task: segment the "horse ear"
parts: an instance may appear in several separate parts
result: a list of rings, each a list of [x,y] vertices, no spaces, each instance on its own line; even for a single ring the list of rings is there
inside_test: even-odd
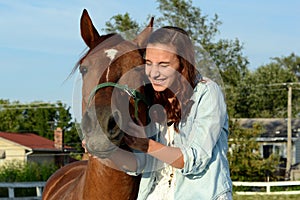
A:
[[[99,43],[98,41],[100,40],[100,36],[98,32],[94,26],[90,17],[86,9],[84,9],[81,17],[80,24],[81,35],[84,41],[88,47],[92,49],[93,48]]]
[[[153,25],[154,17],[152,17],[149,23],[145,29],[132,41],[135,43],[141,48],[145,48],[147,43],[147,41],[149,37],[153,30]]]

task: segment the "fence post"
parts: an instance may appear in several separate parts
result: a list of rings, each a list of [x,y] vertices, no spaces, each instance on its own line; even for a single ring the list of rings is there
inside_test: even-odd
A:
[[[269,194],[271,192],[270,188],[272,187],[268,184],[267,186],[266,184],[266,192]]]
[[[37,197],[41,197],[42,195],[42,187],[38,186],[37,185],[36,190]]]
[[[14,187],[8,187],[9,198],[14,198]]]

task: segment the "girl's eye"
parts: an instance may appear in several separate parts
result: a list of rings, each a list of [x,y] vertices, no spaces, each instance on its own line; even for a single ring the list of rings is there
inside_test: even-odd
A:
[[[80,72],[82,75],[83,76],[88,72],[88,68],[85,66],[80,66]]]
[[[162,63],[158,64],[146,63],[146,66],[150,67],[155,66],[157,66],[161,68],[166,68],[170,66],[168,63]]]
[[[169,64],[159,64],[159,68],[160,67],[164,68],[169,67]]]

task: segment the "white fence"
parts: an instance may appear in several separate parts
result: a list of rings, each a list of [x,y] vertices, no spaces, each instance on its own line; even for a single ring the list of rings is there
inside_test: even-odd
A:
[[[42,192],[46,182],[10,182],[12,183],[6,182],[0,182],[0,188],[8,188],[8,197],[0,197],[0,200],[12,200],[10,199],[19,200],[23,200],[42,199]],[[36,196],[32,197],[15,197],[14,189],[16,188],[36,188]]]
[[[300,190],[286,191],[271,191],[271,187],[276,186],[286,187],[287,186],[300,186],[300,181],[287,181],[269,182],[242,182],[234,181],[233,184],[235,186],[241,186],[260,187],[265,187],[266,189],[266,191],[265,192],[255,191],[243,191],[235,192],[236,194],[241,195],[289,195],[300,194]]]
[[[42,192],[46,182],[18,182],[6,183],[0,182],[0,188],[8,188],[8,197],[0,197],[0,200],[12,200],[10,199],[19,200],[40,199],[42,198]],[[235,181],[234,180],[233,185],[238,187],[240,186],[244,186],[255,187],[260,188],[265,187],[265,192],[257,191],[242,191],[234,192],[238,195],[283,195],[300,194],[300,190],[286,191],[271,191],[271,187],[276,186],[286,187],[291,186],[300,186],[300,181],[290,181],[268,182],[241,182]],[[34,197],[15,197],[14,190],[16,188],[36,188],[36,196]]]

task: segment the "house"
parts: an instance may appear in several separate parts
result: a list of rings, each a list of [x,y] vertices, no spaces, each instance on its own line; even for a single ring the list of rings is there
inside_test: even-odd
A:
[[[241,118],[232,120],[239,123],[242,127],[247,128],[252,128],[254,124],[261,124],[264,130],[261,134],[256,140],[260,143],[260,152],[263,158],[268,158],[271,154],[276,152],[280,155],[283,160],[286,160],[287,150],[287,119],[281,118]],[[300,162],[300,119],[291,119],[292,129],[292,157],[291,164],[294,165]]]
[[[18,133],[4,132],[0,132],[0,165],[8,161],[17,160],[26,162],[30,162],[45,163],[45,162],[54,163],[61,166],[66,163],[70,162],[70,157],[64,155],[68,155],[73,149],[69,147],[62,147],[62,132],[60,128],[55,131],[54,141],[48,139],[40,136],[33,133]]]

